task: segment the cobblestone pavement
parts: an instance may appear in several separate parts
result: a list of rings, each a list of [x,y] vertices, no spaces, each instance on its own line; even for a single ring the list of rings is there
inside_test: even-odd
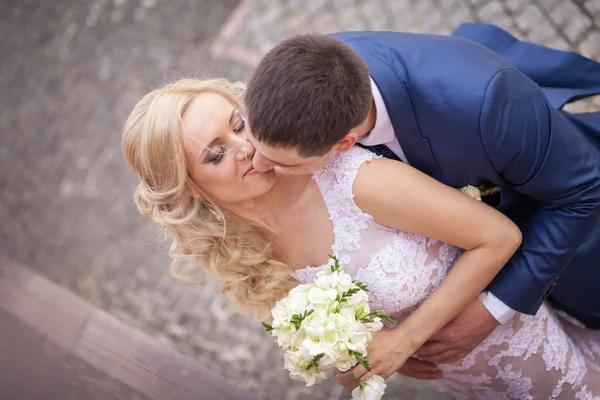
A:
[[[553,48],[576,51],[590,58],[600,59],[600,0],[378,0],[370,1],[348,0],[308,0],[304,2],[260,0],[244,0],[238,10],[238,15],[230,19],[231,25],[215,41],[212,47],[213,57],[234,60],[253,67],[263,54],[280,40],[290,35],[304,33],[327,33],[348,30],[386,30],[438,34],[449,34],[464,21],[493,23],[507,30],[520,39],[546,45]],[[593,101],[579,102],[571,106],[570,110],[576,112],[595,110],[600,106],[600,98]]]
[[[223,75],[231,79],[245,79],[261,55],[284,36],[301,32],[327,32],[343,30],[394,30],[448,34],[462,21],[494,22],[522,38],[557,48],[577,50],[590,57],[600,59],[600,0],[373,0],[369,1],[337,0],[280,1],[268,0],[170,0],[110,0],[68,1],[0,0],[0,109],[0,172],[0,253],[20,261],[132,325],[166,341],[225,376],[269,399],[332,399],[347,398],[331,381],[309,390],[290,380],[282,369],[281,356],[270,339],[257,324],[232,312],[211,282],[197,285],[176,282],[168,275],[167,243],[156,244],[161,237],[136,213],[131,198],[135,180],[120,156],[120,125],[135,102],[148,89],[179,76]],[[396,399],[448,399],[425,383],[396,377],[390,381],[388,393]],[[575,103],[573,111],[599,109],[600,100]]]

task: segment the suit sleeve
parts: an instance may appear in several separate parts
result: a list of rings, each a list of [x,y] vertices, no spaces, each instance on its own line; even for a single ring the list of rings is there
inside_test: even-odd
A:
[[[576,128],[568,122],[560,112],[550,107],[543,93],[534,82],[515,69],[504,69],[496,74],[490,81],[485,93],[480,119],[480,132],[483,144],[491,162],[500,175],[517,191],[539,202],[542,206],[536,211],[529,229],[523,233],[523,242],[521,247],[487,289],[509,307],[522,313],[535,314],[552,284],[568,265],[578,247],[584,242],[596,225],[600,210],[600,161],[596,150]]]

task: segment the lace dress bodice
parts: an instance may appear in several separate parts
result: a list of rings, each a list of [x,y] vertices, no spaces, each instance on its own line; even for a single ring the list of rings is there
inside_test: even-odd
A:
[[[455,247],[427,238],[380,225],[374,222],[372,217],[361,210],[353,201],[352,187],[360,166],[377,156],[367,150],[356,147],[347,152],[336,155],[327,166],[314,175],[328,209],[333,224],[335,239],[331,252],[339,258],[341,267],[348,273],[368,287],[371,306],[380,311],[398,318],[414,310],[439,284],[461,251]],[[294,276],[299,282],[304,283],[312,281],[317,272],[331,264],[318,267],[310,267],[295,271]]]
[[[583,329],[560,319],[545,303],[536,316],[518,315],[513,321],[499,327],[479,346],[464,359],[454,364],[439,365],[445,376],[438,384],[459,398],[472,399],[564,399],[600,400],[600,333]],[[335,238],[331,253],[338,257],[342,268],[369,288],[369,301],[371,308],[389,314],[398,324],[420,305],[441,282],[462,252],[459,248],[428,238],[377,224],[370,215],[361,210],[354,202],[352,188],[360,166],[376,157],[372,152],[356,147],[344,153],[337,154],[326,167],[314,175],[333,222]],[[325,265],[296,270],[293,277],[300,283],[310,283],[320,270],[330,266],[331,262]]]

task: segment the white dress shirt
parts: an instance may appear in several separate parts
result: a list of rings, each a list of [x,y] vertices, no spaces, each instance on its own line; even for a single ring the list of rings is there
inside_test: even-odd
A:
[[[408,163],[407,159],[400,145],[396,136],[384,102],[380,92],[374,81],[371,78],[371,87],[376,109],[376,119],[375,126],[368,135],[359,140],[360,143],[367,146],[371,146],[384,144],[401,159],[404,163]]]
[[[403,162],[408,164],[408,161],[394,132],[393,127],[381,94],[375,82],[371,78],[371,85],[372,93],[376,109],[376,119],[375,126],[368,135],[358,141],[365,146],[385,145],[399,157]],[[512,319],[516,312],[487,290],[480,294],[480,298],[488,311],[502,324]]]

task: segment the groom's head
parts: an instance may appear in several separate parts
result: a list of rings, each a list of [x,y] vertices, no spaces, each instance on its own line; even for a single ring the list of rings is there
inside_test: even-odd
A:
[[[248,136],[257,151],[253,161],[254,167],[260,171],[271,169],[275,166],[279,166],[291,174],[308,174],[316,171],[329,161],[335,152],[348,150],[355,142],[372,128],[374,118],[368,118],[373,102],[368,69],[363,60],[352,50],[339,40],[324,35],[301,35],[282,41],[267,53],[260,62],[249,82],[245,96],[245,103],[248,115]]]

